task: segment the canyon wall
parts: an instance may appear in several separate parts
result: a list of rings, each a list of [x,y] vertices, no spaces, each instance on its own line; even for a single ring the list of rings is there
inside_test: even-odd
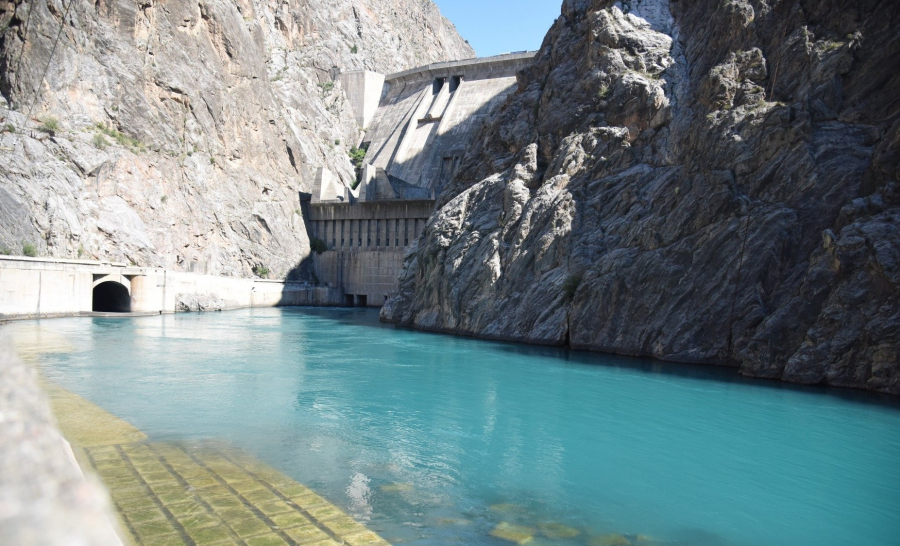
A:
[[[803,383],[848,386],[900,394],[900,8],[893,1],[651,0],[566,0],[532,65],[518,74],[518,89],[476,135],[418,242],[407,252],[399,291],[382,309],[382,319],[425,329],[679,361],[738,366],[742,374]]]
[[[17,253],[30,244],[38,255],[120,261],[143,266],[230,276],[297,276],[299,264],[309,255],[309,242],[301,213],[300,192],[308,192],[317,168],[324,165],[347,185],[356,178],[347,152],[363,135],[335,77],[341,70],[366,69],[388,73],[432,62],[472,57],[474,52],[430,1],[197,0],[21,0],[0,4],[0,251]]]

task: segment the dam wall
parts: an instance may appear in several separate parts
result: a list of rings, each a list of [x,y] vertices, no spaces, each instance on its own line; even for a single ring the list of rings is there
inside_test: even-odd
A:
[[[359,167],[360,178],[353,188],[323,167],[319,168],[312,188],[312,203],[325,202],[358,203],[371,201],[435,199],[454,174],[469,143],[482,121],[497,110],[517,86],[517,73],[532,62],[535,52],[522,52],[489,57],[431,64],[385,76],[369,71],[351,71],[340,74],[341,86],[359,125],[365,133],[360,145],[367,152]]]
[[[406,250],[419,238],[444,186],[452,179],[472,138],[485,119],[498,109],[517,86],[517,73],[532,62],[535,52],[521,52],[490,57],[432,64],[385,76],[368,71],[354,71],[340,74],[341,85],[359,124],[366,131],[360,146],[365,150],[365,156],[358,165],[358,180],[351,186],[324,167],[318,168],[305,214],[311,236],[320,240],[319,247],[325,251],[313,256],[315,283],[344,291],[344,305],[380,307],[397,288]]]
[[[270,280],[233,278],[138,267],[112,262],[0,256],[0,320],[68,316],[97,312],[169,313],[192,310],[219,310],[240,308],[309,305],[343,305],[345,300],[339,288],[314,287],[309,284]]]
[[[311,204],[310,209],[310,222],[311,234],[325,243],[327,250],[312,257],[317,282],[329,288],[339,288],[343,293],[343,305],[380,307],[391,292],[396,290],[406,249],[418,238],[433,209],[435,202],[428,200],[414,201],[388,201],[351,204]]]
[[[367,147],[365,164],[373,168],[372,178],[382,174],[398,195],[418,188],[437,196],[455,172],[468,145],[483,120],[497,109],[517,87],[516,73],[533,62],[533,51],[491,57],[433,64],[386,76],[383,97],[366,133],[363,146]],[[367,190],[368,198],[387,193],[378,187]],[[373,180],[363,180],[370,187]]]

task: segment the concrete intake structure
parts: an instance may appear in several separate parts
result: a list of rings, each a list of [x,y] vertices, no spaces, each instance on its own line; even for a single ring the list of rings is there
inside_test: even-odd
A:
[[[491,57],[433,64],[386,76],[368,71],[353,71],[340,74],[341,85],[365,134],[361,146],[367,151],[355,185],[339,179],[325,167],[318,170],[307,215],[311,235],[321,240],[326,250],[313,258],[316,279],[325,286],[344,290],[345,305],[380,307],[397,285],[406,248],[418,238],[433,210],[435,199],[453,176],[480,123],[500,106],[517,85],[516,73],[531,63],[535,52],[522,52]]]

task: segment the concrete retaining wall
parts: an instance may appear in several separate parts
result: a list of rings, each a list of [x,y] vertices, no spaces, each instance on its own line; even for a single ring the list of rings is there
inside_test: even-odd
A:
[[[381,307],[390,293],[397,290],[399,277],[405,253],[402,249],[395,250],[361,251],[348,252],[344,251],[328,251],[314,257],[315,271],[319,281],[329,287],[339,287],[344,295],[342,304],[360,306]]]
[[[267,280],[231,278],[129,266],[117,263],[0,256],[0,319],[37,318],[74,315],[91,312],[94,285],[108,281],[119,282],[131,294],[131,311],[145,313],[171,313],[179,311],[179,302],[185,300],[213,302],[215,307],[224,309],[302,305],[334,306],[344,305],[346,301],[340,288],[312,287],[307,284]]]

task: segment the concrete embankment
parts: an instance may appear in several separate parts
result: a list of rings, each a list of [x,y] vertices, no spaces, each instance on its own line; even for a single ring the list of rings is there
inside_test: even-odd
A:
[[[95,312],[172,313],[180,311],[196,311],[300,305],[342,305],[346,302],[340,289],[311,286],[307,283],[223,277],[132,266],[113,262],[0,256],[0,320],[69,316]]]

